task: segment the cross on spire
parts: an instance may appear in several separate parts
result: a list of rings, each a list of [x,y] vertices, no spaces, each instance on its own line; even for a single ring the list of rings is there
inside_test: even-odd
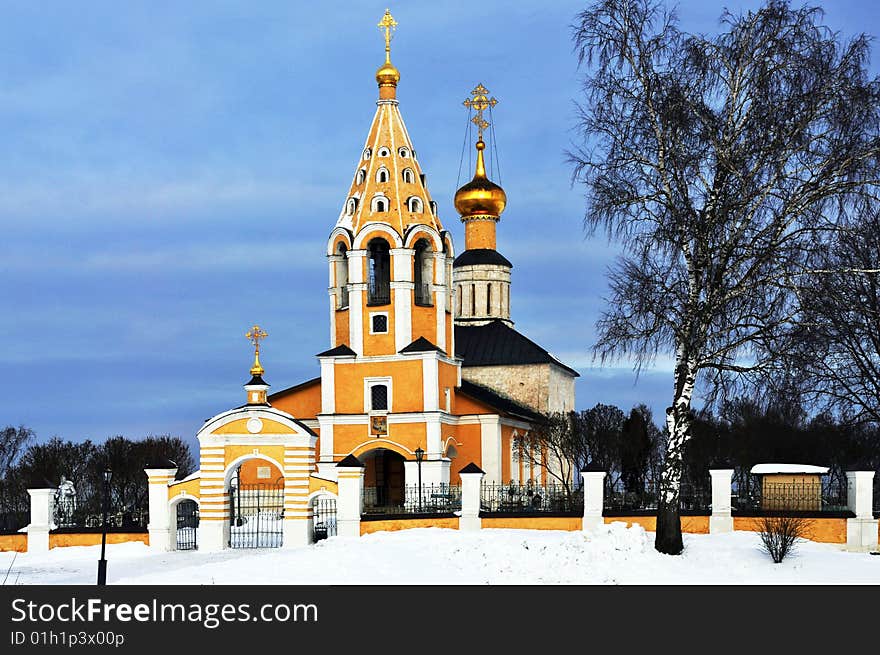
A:
[[[378,24],[379,29],[384,31],[386,59],[386,63],[390,63],[390,44],[394,30],[395,31],[398,24],[391,14],[389,9],[386,8],[385,13]]]
[[[482,140],[482,132],[491,125],[483,116],[484,111],[493,107],[499,102],[495,97],[489,97],[490,92],[480,83],[471,92],[471,97],[467,98],[463,103],[464,106],[475,111],[475,116],[470,120],[478,127],[478,140]]]
[[[260,347],[260,341],[266,338],[269,335],[259,327],[261,326],[255,324],[251,329],[247,331],[245,337],[255,346],[255,356],[254,363],[250,371],[253,376],[260,376],[265,372],[259,361]]]

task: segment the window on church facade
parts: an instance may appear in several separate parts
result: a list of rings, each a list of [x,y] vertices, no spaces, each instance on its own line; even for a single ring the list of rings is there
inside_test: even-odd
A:
[[[388,332],[388,314],[372,314],[372,327],[371,332],[374,334],[382,334]]]
[[[376,181],[380,183],[384,183],[388,182],[389,178],[389,174],[388,170],[384,168],[380,168],[377,173],[376,177]]]
[[[388,211],[388,199],[382,196],[378,196],[373,199],[372,204],[372,212],[384,212]]]
[[[410,184],[414,183],[414,173],[411,168],[406,168],[402,173],[403,181]]]
[[[343,242],[337,245],[336,253],[341,259],[336,261],[336,281],[338,289],[338,300],[337,309],[343,309],[349,307],[348,278],[348,268],[347,247]]]
[[[371,404],[371,411],[384,411],[388,409],[388,389],[386,385],[381,384],[377,384],[370,387]]]
[[[415,304],[422,306],[432,306],[433,302],[431,290],[431,283],[433,280],[433,270],[432,265],[433,261],[432,252],[429,243],[426,239],[419,239],[416,243],[414,249],[414,266],[413,270],[415,299]]]

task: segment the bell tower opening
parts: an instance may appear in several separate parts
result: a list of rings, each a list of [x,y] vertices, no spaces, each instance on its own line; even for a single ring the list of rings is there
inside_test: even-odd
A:
[[[429,242],[425,239],[419,239],[416,243],[414,249],[414,265],[413,272],[414,278],[415,304],[422,306],[433,306],[432,300],[431,285],[433,278],[433,254]]]
[[[388,242],[380,238],[373,238],[368,245],[368,305],[385,305],[390,304],[390,248]]]

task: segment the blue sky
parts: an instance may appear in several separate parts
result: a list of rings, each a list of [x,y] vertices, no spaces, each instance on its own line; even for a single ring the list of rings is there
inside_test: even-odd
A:
[[[385,2],[138,2],[38,3],[6,0],[0,30],[0,304],[5,310],[0,326],[0,425],[24,423],[46,438],[55,435],[75,439],[171,432],[190,438],[207,417],[242,402],[251,353],[243,332],[256,321],[270,333],[262,360],[275,390],[318,375],[314,354],[328,347],[325,241],[343,203],[375,106],[374,72],[384,53],[377,25]],[[451,201],[457,185],[466,114],[461,102],[479,81],[501,100],[494,113],[503,181],[510,202],[499,226],[499,250],[513,262],[512,312],[517,328],[583,372],[577,386],[578,408],[605,401],[625,408],[644,401],[659,415],[668,402],[672,379],[666,359],[637,379],[629,365],[592,369],[590,349],[614,250],[603,238],[583,238],[583,190],[571,187],[564,152],[574,137],[572,105],[580,86],[568,28],[585,2],[408,2],[390,6],[399,24],[392,56],[401,73],[401,109],[443,220],[462,250],[463,233]],[[874,3],[845,0],[827,4],[827,23],[845,34],[880,33],[880,11]],[[678,4],[682,25],[693,31],[714,31],[723,5],[691,0]],[[757,7],[757,2],[730,2],[730,9]]]

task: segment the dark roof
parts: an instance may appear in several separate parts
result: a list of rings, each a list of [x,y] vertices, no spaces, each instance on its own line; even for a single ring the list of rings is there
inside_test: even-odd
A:
[[[459,392],[504,413],[531,421],[541,418],[539,414],[532,410],[510,399],[500,395],[491,389],[463,379],[459,388]]]
[[[27,484],[27,489],[55,489],[59,486],[51,482],[46,478],[42,476],[37,475],[30,479]]]
[[[268,399],[271,400],[282,395],[308,387],[321,382],[320,376],[315,378],[311,379],[293,386],[284,389],[274,393],[268,396]]]
[[[491,265],[501,265],[512,269],[512,264],[502,255],[494,249],[471,249],[463,251],[454,261],[453,268],[466,266],[486,264]]]
[[[263,380],[260,375],[253,375],[251,379],[245,386],[257,385],[266,386],[271,386]]]
[[[559,361],[547,351],[502,321],[495,319],[489,323],[475,326],[455,325],[455,338],[456,354],[463,359],[462,366],[483,366],[552,363],[557,365],[576,376],[580,376],[577,371]]]
[[[485,472],[479,468],[475,463],[472,462],[459,471],[459,474],[479,473],[481,474]]]
[[[145,468],[150,469],[168,469],[177,468],[176,462],[165,457],[158,456],[145,466]]]
[[[358,467],[363,468],[363,464],[353,455],[349,454],[346,457],[336,464],[337,467]]]
[[[424,352],[430,352],[434,351],[439,352],[445,355],[445,351],[432,343],[422,336],[421,336],[398,352],[401,354]]]
[[[356,356],[356,352],[344,344],[342,344],[334,348],[323,352],[315,356],[319,357],[348,356]]]
[[[606,468],[597,463],[591,461],[590,463],[582,467],[581,470],[582,473],[593,472],[607,472]]]

